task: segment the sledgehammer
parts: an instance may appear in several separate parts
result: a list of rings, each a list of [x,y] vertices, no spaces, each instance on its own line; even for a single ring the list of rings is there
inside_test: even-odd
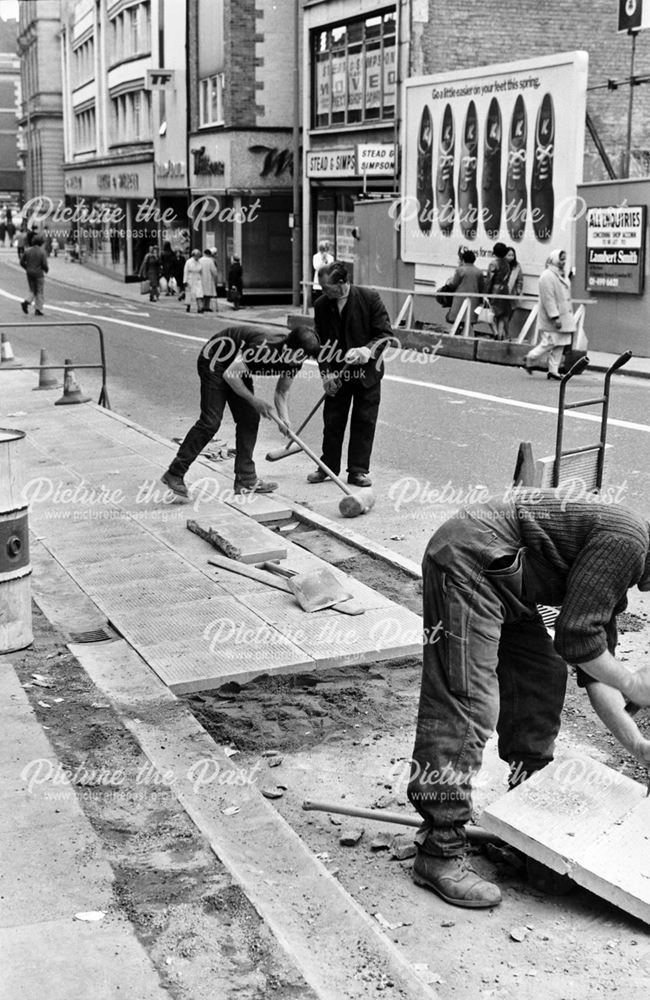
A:
[[[355,493],[317,457],[315,453],[278,417],[274,413],[270,413],[271,418],[277,423],[281,430],[291,438],[346,495],[339,503],[339,510],[343,517],[352,518],[368,512],[374,507],[375,500],[374,496],[368,489],[364,488],[364,495]]]
[[[298,453],[302,450],[300,446],[295,443],[290,445],[286,445],[282,448],[267,453],[265,457],[267,461],[273,462]],[[303,421],[295,433],[299,436],[314,415],[323,404],[327,396],[327,392],[323,394]],[[345,364],[340,373],[339,378],[343,378],[346,372],[350,369],[350,365]]]

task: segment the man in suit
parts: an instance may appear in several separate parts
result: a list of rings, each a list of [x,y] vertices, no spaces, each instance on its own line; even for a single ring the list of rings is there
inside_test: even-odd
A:
[[[380,401],[383,370],[382,351],[393,336],[389,316],[377,292],[369,288],[352,285],[346,264],[335,261],[319,269],[318,277],[323,293],[314,306],[315,330],[321,345],[319,365],[326,394],[323,413],[324,422],[322,460],[337,475],[340,470],[343,440],[351,408],[347,471],[349,484],[359,487],[370,486],[369,468]],[[322,483],[328,476],[318,469],[306,477],[309,483]]]

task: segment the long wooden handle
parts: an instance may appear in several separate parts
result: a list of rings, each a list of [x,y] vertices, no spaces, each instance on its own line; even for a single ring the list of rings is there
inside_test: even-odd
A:
[[[349,816],[416,828],[422,826],[422,819],[416,815],[410,816],[399,813],[390,812],[382,809],[370,809],[308,800],[304,800],[302,808],[306,811],[318,811]],[[502,843],[501,838],[490,833],[478,825],[468,824],[465,829],[469,840],[478,843],[491,842]]]
[[[267,460],[276,461],[280,459],[296,453],[303,449],[295,442],[294,445],[287,444],[284,449],[280,449],[275,452],[271,452],[266,455]],[[313,416],[323,404],[327,394],[324,393],[300,425],[295,433],[300,434]]]
[[[251,566],[217,555],[215,555],[207,560],[209,564],[230,571],[287,593],[292,593],[291,588],[280,578]]]
[[[308,445],[297,436],[275,413],[271,412],[270,417],[277,423],[281,430],[288,434],[291,439],[310,457],[333,482],[337,484],[344,493],[351,496],[355,495],[351,489],[330,469],[326,466],[318,456],[310,449]]]

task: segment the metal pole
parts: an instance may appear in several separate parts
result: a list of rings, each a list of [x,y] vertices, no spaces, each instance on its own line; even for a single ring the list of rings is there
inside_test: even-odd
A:
[[[293,196],[292,200],[293,216],[292,243],[292,303],[293,307],[299,307],[301,298],[302,260],[301,190],[300,124],[301,110],[300,79],[300,26],[301,22],[300,13],[301,4],[298,0],[294,0],[294,58],[293,81],[294,92],[293,111]]]
[[[624,163],[622,173],[624,177],[629,178],[630,174],[632,131],[633,105],[634,95],[634,78],[635,60],[636,38],[637,32],[631,31],[630,33],[632,41],[631,53],[630,76],[630,84],[628,108],[627,133]]]

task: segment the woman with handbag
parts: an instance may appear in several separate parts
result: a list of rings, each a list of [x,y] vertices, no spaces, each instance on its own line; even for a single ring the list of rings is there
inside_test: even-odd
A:
[[[488,268],[485,291],[487,295],[495,296],[499,293],[509,295],[509,285],[510,267],[506,258],[509,249],[502,243],[496,243],[493,248],[493,256]],[[512,311],[511,300],[493,297],[489,301],[489,306],[493,312],[492,329],[495,340],[506,340],[508,333],[508,324]]]
[[[551,254],[539,280],[539,295],[538,330],[540,337],[539,342],[524,358],[524,368],[530,375],[532,363],[547,357],[548,372],[547,379],[561,380],[559,368],[565,346],[570,345],[576,328],[576,322],[572,307],[570,282],[566,274],[566,251],[557,248]]]
[[[149,251],[146,255],[142,263],[139,274],[140,278],[147,284],[149,288],[144,291],[149,293],[149,301],[154,302],[158,301],[160,292],[161,262],[156,245],[152,245]]]
[[[186,312],[190,313],[192,304],[195,304],[198,313],[203,313],[203,300],[204,294],[202,281],[201,250],[194,249],[185,264],[183,278],[183,285],[187,296],[189,296],[189,303],[186,297]]]
[[[465,293],[469,299],[470,311],[470,323],[472,327],[476,319],[476,309],[480,304],[480,297],[484,292],[484,276],[475,263],[476,258],[474,252],[470,250],[463,250],[459,255],[461,259],[461,263],[456,269],[452,277],[439,291],[451,291],[459,293]],[[464,300],[462,294],[457,294],[453,299],[446,316],[447,322],[454,324]]]

